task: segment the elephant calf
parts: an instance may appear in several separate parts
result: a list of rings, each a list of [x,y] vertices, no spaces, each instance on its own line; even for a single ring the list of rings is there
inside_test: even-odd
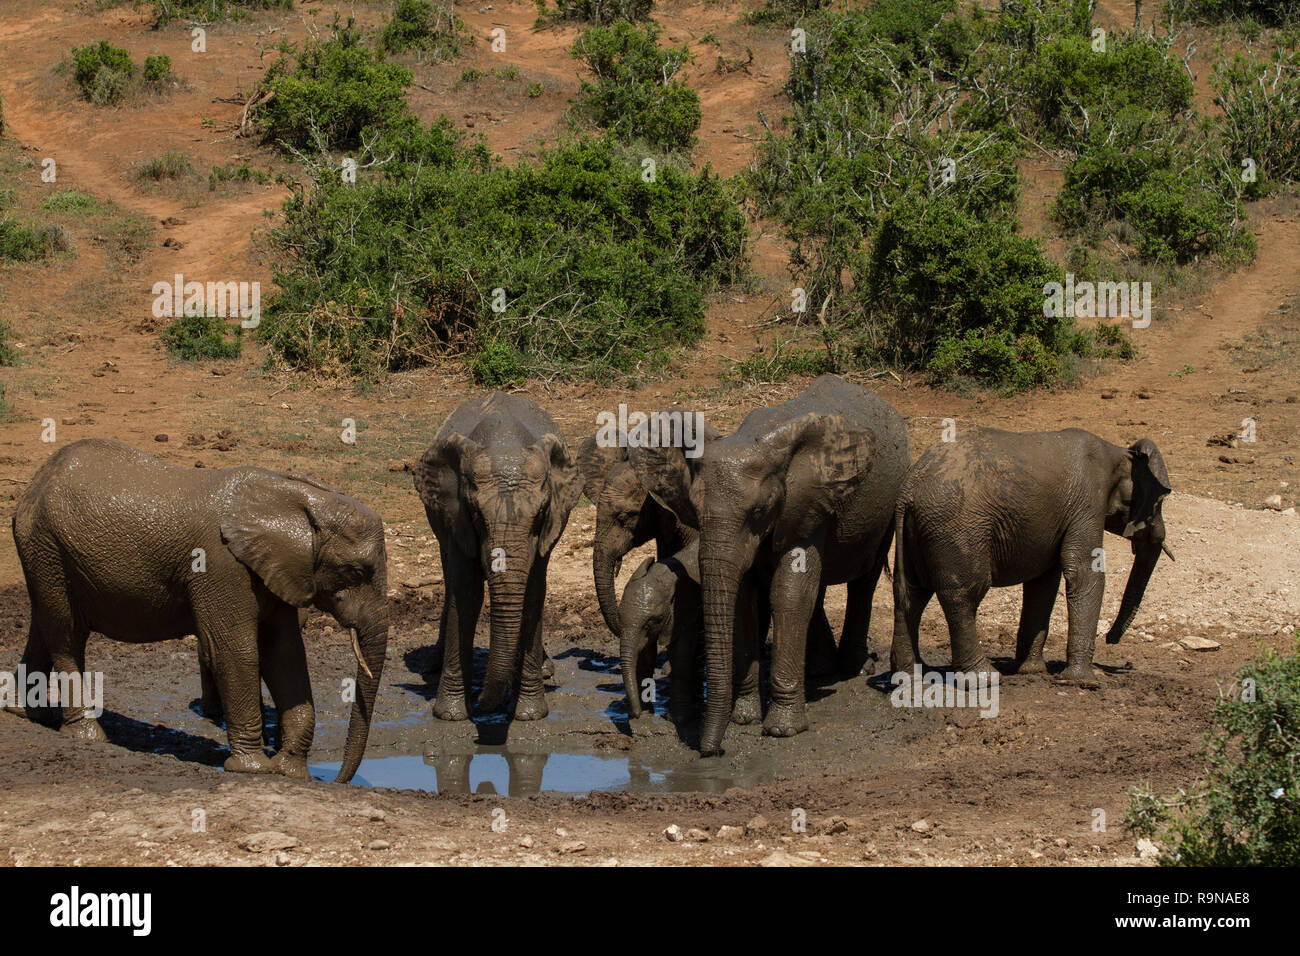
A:
[[[893,671],[910,671],[919,661],[918,632],[921,615],[930,598],[937,594],[949,626],[953,669],[964,672],[991,671],[976,634],[976,610],[990,588],[1022,584],[1024,597],[1017,638],[1016,667],[1019,672],[1044,672],[1043,648],[1060,580],[1065,577],[1068,609],[1067,665],[1064,679],[1090,682],[1096,631],[1105,583],[1103,537],[1105,531],[1130,538],[1135,558],[1117,617],[1106,638],[1117,644],[1136,612],[1165,543],[1162,501],[1170,492],[1167,470],[1157,446],[1146,438],[1125,449],[1078,429],[1028,434],[976,427],[930,447],[908,472],[899,494],[895,520],[895,618],[891,663]]]
[[[652,682],[661,639],[666,636],[671,671],[670,716],[679,725],[692,716],[701,686],[696,666],[703,626],[697,540],[666,560],[645,559],[625,585],[620,605],[621,665],[630,718],[638,718],[642,712],[643,694],[647,680]]]
[[[60,449],[41,467],[15,508],[13,533],[31,599],[32,617],[23,663],[29,672],[75,674],[84,672],[86,640],[92,630],[117,640],[141,644],[196,634],[202,663],[214,680],[225,715],[231,753],[224,766],[230,771],[273,772],[304,778],[316,719],[297,609],[314,605],[353,630],[358,682],[338,782],[351,780],[364,752],[386,650],[389,625],[383,521],[362,504],[312,479],[249,467],[214,470],[178,469],[118,441],[83,440]],[[33,710],[29,715],[85,739],[105,740],[101,726],[79,706],[63,706],[62,712]],[[267,684],[280,715],[283,747],[272,759],[262,750],[261,680]]]
[[[439,545],[445,583],[445,598],[438,640],[443,663],[433,715],[446,720],[469,719],[466,696],[471,686],[473,641],[486,583],[490,602],[490,644],[486,679],[476,705],[485,714],[499,709],[512,688],[518,690],[513,717],[522,720],[545,718],[548,712],[544,691],[542,620],[549,558],[582,489],[577,467],[553,418],[533,402],[520,396],[496,392],[484,398],[465,401],[447,418],[414,470],[414,482]]]

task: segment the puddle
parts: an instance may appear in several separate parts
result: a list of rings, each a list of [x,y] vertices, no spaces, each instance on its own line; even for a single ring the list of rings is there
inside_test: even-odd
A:
[[[745,769],[688,759],[680,765],[658,764],[634,757],[568,753],[532,754],[496,750],[460,755],[390,756],[364,759],[352,783],[363,785],[456,794],[492,794],[522,796],[544,792],[581,795],[597,791],[622,791],[654,793],[698,791],[721,792],[730,787],[750,787],[771,780],[775,772],[761,767]],[[340,762],[313,763],[310,769],[314,779],[332,781]]]

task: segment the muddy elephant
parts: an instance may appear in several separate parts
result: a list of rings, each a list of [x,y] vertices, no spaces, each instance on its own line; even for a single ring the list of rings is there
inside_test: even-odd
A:
[[[549,559],[582,488],[577,467],[554,420],[534,402],[520,396],[498,393],[464,402],[449,416],[414,469],[415,486],[439,544],[445,584],[445,598],[440,627],[441,673],[433,713],[443,720],[465,720],[470,716],[467,697],[472,682],[474,633],[487,585],[490,611],[490,639],[487,672],[476,706],[479,713],[499,711],[512,690],[517,690],[513,717],[520,720],[542,719],[549,713],[544,694],[542,619]]]
[[[615,583],[624,555],[651,540],[656,542],[657,558],[667,559],[694,540],[697,532],[681,523],[673,513],[653,499],[643,486],[629,462],[625,434],[622,441],[602,441],[600,433],[587,437],[579,448],[578,463],[583,481],[583,493],[597,507],[592,561],[595,586],[599,607],[608,627],[617,637],[621,633],[620,602],[616,594]],[[720,436],[704,422],[698,437],[705,444]],[[685,414],[678,408],[654,414]]]
[[[773,638],[770,703],[763,730],[772,736],[791,736],[807,729],[804,686],[808,630],[826,585],[848,583],[847,613],[839,652],[842,669],[855,674],[865,662],[872,596],[892,538],[895,495],[910,462],[905,422],[894,408],[865,389],[828,374],[815,380],[801,395],[781,405],[752,411],[734,435],[706,444],[702,457],[691,461],[672,448],[633,449],[631,460],[645,488],[687,525],[698,530],[708,684],[700,750],[705,755],[719,754],[728,717],[741,724],[759,719],[756,587],[769,580]],[[739,682],[733,706],[732,680]]]
[[[23,661],[29,672],[82,673],[89,631],[134,644],[196,635],[224,705],[230,750],[227,771],[278,772],[304,779],[316,720],[297,609],[312,606],[333,615],[344,628],[351,629],[357,662],[356,689],[338,781],[350,781],[364,752],[387,647],[389,625],[384,530],[380,517],[360,503],[312,479],[249,467],[216,470],[178,469],[118,441],[84,439],[57,450],[41,468],[17,504],[12,531],[31,599],[32,621]],[[101,727],[81,706],[31,713],[32,718],[61,725],[64,732],[88,739],[105,740]],[[282,746],[273,759],[264,754],[259,691],[264,679],[279,712]]]
[[[1156,444],[1145,438],[1124,449],[1079,428],[1029,434],[975,427],[930,447],[908,472],[896,506],[895,611],[891,669],[909,672],[919,661],[918,624],[928,600],[937,594],[949,627],[953,669],[965,673],[992,671],[976,633],[976,611],[990,587],[1024,585],[1015,664],[1018,672],[1045,672],[1042,651],[1062,576],[1067,586],[1068,628],[1066,680],[1090,682],[1097,626],[1105,584],[1104,531],[1128,537],[1135,557],[1116,620],[1107,635],[1107,643],[1117,643],[1135,616],[1162,549],[1167,553],[1161,503],[1170,492],[1167,469]]]
[[[630,718],[641,717],[648,681],[652,682],[661,643],[667,647],[671,673],[669,712],[672,720],[680,725],[693,716],[700,684],[695,660],[702,646],[702,603],[699,576],[697,537],[691,544],[664,560],[647,557],[632,575],[624,589],[619,608],[621,626],[620,647],[621,667]]]

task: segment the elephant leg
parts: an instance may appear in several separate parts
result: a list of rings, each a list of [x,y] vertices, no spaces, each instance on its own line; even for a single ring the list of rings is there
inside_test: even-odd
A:
[[[51,659],[48,645],[37,622],[37,610],[33,608],[27,644],[20,662],[28,676],[37,673],[48,676],[51,669]],[[40,724],[57,729],[61,721],[60,708],[47,705],[43,707],[33,707],[23,706],[24,687],[16,689],[19,695],[19,706],[28,719]]]
[[[54,611],[45,608],[40,625],[49,657],[48,685],[49,703],[52,708],[61,708],[60,732],[79,739],[106,742],[107,737],[96,719],[87,713],[86,693],[89,689],[80,683],[85,667],[85,648],[90,630],[69,604]],[[55,696],[60,685],[68,690],[70,699],[56,701]],[[77,689],[70,685],[77,682]]]
[[[894,624],[891,647],[890,671],[910,673],[915,666],[925,667],[919,648],[919,628],[923,613],[934,593],[931,589],[908,581],[902,568],[896,566],[894,570],[894,593],[895,597]]]
[[[795,562],[787,556],[782,557],[773,576],[772,592],[773,649],[771,675],[771,697],[767,716],[764,722],[764,733],[775,737],[790,737],[808,729],[804,687],[805,657],[809,634],[809,626],[818,602],[821,577],[821,556],[818,548],[810,544],[803,547],[804,557],[797,571]]]
[[[979,641],[976,625],[976,613],[988,588],[972,588],[960,591],[939,591],[938,597],[948,623],[951,645],[953,670],[964,674],[975,673],[993,673],[995,669],[984,653]]]
[[[279,716],[281,745],[273,760],[274,768],[281,774],[302,779],[310,779],[307,758],[314,735],[315,713],[305,652],[295,608],[286,604],[261,626],[259,638],[260,670],[273,699]]]
[[[1081,536],[1084,541],[1082,546],[1075,545],[1068,536],[1063,548],[1063,574],[1065,579],[1068,617],[1067,666],[1060,676],[1062,680],[1083,683],[1095,683],[1092,663],[1094,654],[1097,626],[1104,592],[1105,578],[1104,570],[1093,570],[1094,554],[1103,546],[1099,532],[1095,537],[1091,535]]]
[[[870,657],[868,643],[873,600],[880,576],[885,565],[892,540],[892,536],[886,535],[867,573],[848,582],[845,622],[839,645],[838,671],[845,676],[854,676],[861,673]]]
[[[668,648],[671,676],[669,707],[670,719],[680,726],[697,716],[698,708],[699,675],[696,669],[698,636],[703,622],[696,616],[681,608],[675,616],[675,633]]]
[[[554,665],[552,660],[543,647],[542,677],[547,680],[553,679],[555,670]]]
[[[208,616],[196,607],[196,617],[199,621],[199,641],[210,641],[218,693],[223,706],[230,753],[223,767],[232,772],[267,773],[276,769],[262,748],[263,732],[259,651],[255,621],[239,624],[223,623],[215,628],[207,624]]]
[[[531,569],[526,591],[522,626],[524,642],[523,657],[520,684],[513,717],[518,720],[536,720],[545,718],[549,713],[545,695],[543,628],[543,610],[545,602],[546,579],[549,560],[549,556],[538,558]]]
[[[759,687],[761,646],[768,627],[766,618],[770,617],[770,607],[767,597],[748,575],[738,591],[738,611],[733,646],[733,680],[735,689],[731,722],[742,725],[758,722],[762,715]]]
[[[447,720],[465,720],[469,718],[467,695],[473,676],[473,639],[483,601],[484,582],[481,570],[476,562],[460,554],[450,555],[444,547],[441,552],[446,584],[444,606],[439,644],[445,651],[433,714],[437,718]]]
[[[838,653],[833,630],[826,616],[824,605],[825,590],[824,585],[820,590],[808,631],[807,644],[807,674],[816,677],[825,677],[833,674],[837,671]]]
[[[1024,674],[1046,673],[1046,667],[1043,657],[1043,651],[1048,632],[1051,617],[1062,575],[1060,568],[1054,568],[1042,575],[1024,583],[1022,609],[1017,636],[1017,646],[1014,672]]]
[[[200,709],[203,715],[211,720],[218,721],[222,716],[222,709],[220,697],[213,668],[210,648],[202,641],[197,641],[198,649],[197,653],[200,677]]]

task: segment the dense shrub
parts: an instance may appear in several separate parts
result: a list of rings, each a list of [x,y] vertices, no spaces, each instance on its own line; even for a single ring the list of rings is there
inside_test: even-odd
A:
[[[220,184],[228,182],[236,182],[243,183],[254,182],[260,185],[266,185],[272,183],[272,176],[268,171],[253,169],[246,161],[238,164],[227,164],[223,166],[214,166],[209,175],[209,188],[215,191]]]
[[[0,319],[0,366],[11,366],[15,364],[17,357],[16,353],[9,341],[11,333],[10,328],[6,322]]]
[[[620,21],[639,22],[649,20],[654,0],[555,0],[555,10],[548,9],[546,0],[537,0],[539,24],[549,20],[580,21],[600,27]]]
[[[660,151],[692,149],[701,118],[698,94],[674,75],[691,59],[687,47],[663,49],[658,45],[659,28],[653,24],[639,27],[622,20],[611,27],[597,27],[584,32],[572,47],[572,55],[583,60],[596,76],[595,85],[585,80],[575,107],[624,142],[644,141]]]
[[[90,195],[75,190],[67,190],[54,193],[46,198],[41,205],[42,210],[57,212],[78,212],[93,213],[98,212],[102,208],[99,202]]]
[[[546,152],[537,165],[501,166],[480,142],[464,142],[446,119],[426,130],[409,123],[390,132],[374,151],[393,160],[350,188],[329,175],[285,202],[285,223],[272,237],[283,258],[275,273],[278,291],[264,311],[261,333],[282,362],[296,368],[360,375],[424,364],[440,354],[466,354],[480,380],[496,384],[532,374],[602,378],[652,365],[673,348],[689,344],[703,333],[703,293],[711,284],[733,280],[744,266],[745,221],[727,184],[706,170],[698,175],[663,163],[653,183],[643,180],[637,160],[623,157],[606,139],[581,139]]]
[[[126,98],[136,76],[136,69],[128,51],[113,46],[104,40],[96,42],[73,50],[74,80],[86,98],[97,105],[120,105]]]
[[[1300,863],[1300,730],[1300,635],[1298,631],[1296,646],[1290,654],[1269,653],[1264,658],[1242,669],[1228,693],[1219,696],[1203,749],[1206,766],[1203,778],[1193,787],[1171,799],[1158,798],[1146,785],[1133,788],[1125,826],[1140,837],[1161,837],[1161,864],[1196,866],[1294,866]]]
[[[242,327],[228,322],[225,318],[203,315],[186,315],[173,321],[160,334],[160,339],[171,353],[185,360],[237,358],[240,353]]]
[[[150,55],[146,57],[142,73],[144,81],[150,84],[159,85],[164,83],[173,76],[171,72],[172,66],[170,57],[166,55]]]
[[[137,180],[155,182],[180,179],[194,172],[194,167],[187,157],[175,151],[169,151],[166,153],[146,160],[133,167],[133,175]]]
[[[242,19],[252,10],[278,9],[287,10],[292,9],[293,0],[153,0],[157,24],[161,26],[178,19],[194,20],[200,22],[211,22],[223,18]]]
[[[749,11],[742,15],[742,21],[754,24],[776,24],[791,26],[811,14],[828,6],[831,0],[766,0],[765,4],[757,10]]]
[[[0,261],[33,261],[46,258],[58,252],[66,252],[72,249],[71,240],[61,226],[44,223],[21,223],[9,217],[0,219]]]
[[[1220,60],[1211,76],[1217,104],[1223,111],[1222,123],[1224,139],[1232,160],[1239,166],[1247,158],[1256,164],[1256,182],[1244,184],[1244,193],[1251,198],[1266,194],[1279,184],[1300,179],[1300,54],[1282,52],[1279,48],[1268,60],[1239,54],[1230,61]]]
[[[267,70],[260,87],[272,95],[257,109],[256,122],[265,140],[286,149],[355,148],[361,144],[361,133],[366,127],[382,128],[410,115],[403,93],[414,77],[409,69],[384,61],[373,49],[365,45],[351,21],[342,26],[336,21],[328,38],[307,40],[293,63],[283,54]]]
[[[1275,26],[1300,22],[1300,0],[1169,0],[1169,4],[1176,16],[1193,22],[1208,23],[1219,23],[1229,20],[1254,20],[1262,24]]]
[[[391,18],[379,32],[375,46],[381,54],[389,55],[415,49],[431,54],[437,60],[453,59],[460,54],[463,44],[471,38],[462,19],[455,13],[450,1],[435,3],[431,0],[397,0]]]

